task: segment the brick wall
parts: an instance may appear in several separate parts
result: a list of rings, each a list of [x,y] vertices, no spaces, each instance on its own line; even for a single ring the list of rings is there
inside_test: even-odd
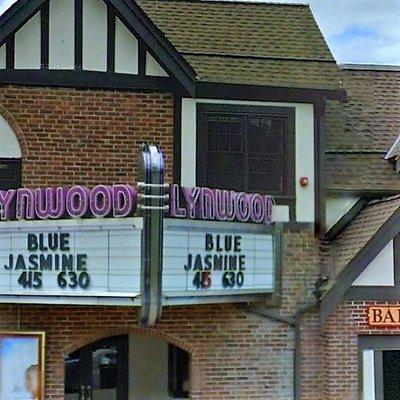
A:
[[[368,326],[367,317],[367,311],[368,306],[377,304],[384,305],[388,303],[364,302],[348,302],[342,304],[333,315],[329,317],[324,329],[324,376],[325,384],[324,399],[329,400],[359,400],[358,385],[359,373],[358,350],[358,336],[365,335],[400,335],[400,329],[387,328],[383,329],[373,329]],[[396,303],[389,303],[395,305]]]
[[[167,164],[167,178],[172,179],[173,113],[173,102],[172,95],[166,94],[112,91],[16,87],[9,86],[0,88],[0,102],[4,115],[16,132],[23,152],[23,185],[27,187],[36,187],[50,185],[84,184],[91,186],[101,183],[136,183],[135,173],[139,146],[145,142],[157,142],[165,152]]]
[[[27,187],[80,184],[91,186],[100,183],[136,182],[135,170],[139,145],[147,141],[159,143],[167,155],[167,179],[171,179],[173,158],[173,97],[167,94],[14,87],[0,87],[0,111],[16,131],[23,153],[23,184]],[[266,319],[239,309],[234,305],[165,308],[161,325],[144,333],[156,335],[189,351],[192,358],[192,399],[216,400],[253,399],[293,400],[293,367],[294,329],[286,324]],[[47,334],[46,400],[63,400],[64,370],[64,356],[74,349],[101,337],[137,331],[136,310],[127,308],[96,307],[26,306],[0,306],[0,328],[45,330]],[[317,277],[318,246],[313,235],[305,231],[285,233],[282,275],[282,305],[275,312],[292,317],[296,309],[314,300],[312,291]],[[303,399],[322,400],[320,387],[321,353],[319,349],[319,322],[317,313],[309,313],[304,317],[302,332],[304,343],[302,347],[303,371]]]
[[[47,332],[46,371],[46,400],[63,400],[64,382],[64,357],[75,349],[102,337],[135,332],[155,335],[186,350],[191,354],[192,384],[191,398],[197,400],[269,399],[274,400],[293,400],[293,364],[294,330],[286,324],[263,318],[229,304],[225,305],[174,307],[165,308],[160,325],[152,329],[142,330],[137,327],[137,310],[132,308],[114,307],[13,306],[0,306],[0,326],[4,329],[43,330]],[[320,369],[319,348],[315,339],[318,335],[318,316],[311,313],[304,317],[302,334],[304,342],[302,350],[304,379],[303,396],[305,400],[321,400],[318,376]],[[310,244],[314,241],[312,235],[287,233],[284,240],[293,248],[283,260],[283,286],[304,289],[306,280],[305,274],[313,257],[303,251],[307,236]],[[295,310],[297,297],[304,298],[298,293],[284,293],[282,307],[275,311],[284,314],[291,315],[288,310]]]

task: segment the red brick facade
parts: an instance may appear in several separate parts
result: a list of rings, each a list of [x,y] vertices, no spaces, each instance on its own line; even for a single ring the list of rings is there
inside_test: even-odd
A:
[[[0,306],[0,327],[6,329],[43,330],[47,333],[46,368],[46,400],[64,399],[64,357],[73,350],[96,339],[122,333],[135,332],[156,335],[187,350],[191,355],[192,381],[191,399],[263,399],[288,400],[293,398],[293,365],[294,329],[287,324],[273,321],[244,311],[233,305],[165,308],[160,326],[144,332],[137,327],[136,310],[128,308],[96,307],[30,306]],[[23,152],[23,186],[30,187],[57,185],[84,184],[90,186],[100,183],[136,182],[135,170],[139,145],[144,142],[154,142],[161,146],[166,155],[168,180],[172,180],[173,146],[173,98],[168,94],[15,87],[2,87],[0,91],[0,102],[3,114],[17,134]],[[292,317],[296,309],[314,300],[313,292],[318,270],[318,246],[313,234],[306,232],[285,234],[282,274],[282,305],[276,312]],[[311,315],[304,320],[303,337],[304,399],[316,399],[319,394],[318,377],[320,354],[317,344],[318,316]]]
[[[167,179],[172,178],[173,114],[173,97],[169,94],[111,91],[44,88],[12,87],[0,87],[0,103],[4,116],[16,132],[23,154],[23,185],[27,187],[38,187],[48,185],[60,185],[83,184],[91,186],[100,183],[136,183],[135,172],[139,147],[142,143],[151,142],[159,144],[165,153],[167,168]]]

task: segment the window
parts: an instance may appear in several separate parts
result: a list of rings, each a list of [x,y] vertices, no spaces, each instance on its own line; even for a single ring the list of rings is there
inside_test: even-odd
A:
[[[387,350],[382,352],[382,357],[383,387],[384,400],[398,400],[400,396],[400,350]]]
[[[0,159],[0,190],[4,190],[20,188],[21,184],[21,159]]]
[[[185,351],[175,346],[171,345],[169,347],[169,393],[172,398],[177,399],[184,399],[189,397],[189,354]]]
[[[294,196],[294,167],[295,159],[294,110],[290,108],[241,106],[210,104],[198,104],[197,109],[197,185],[214,188],[229,189],[237,191],[265,193],[284,198]]]
[[[360,387],[362,395],[362,400],[398,400],[400,397],[400,338],[396,336],[368,336],[359,338],[360,356],[362,375],[362,382],[360,382]]]

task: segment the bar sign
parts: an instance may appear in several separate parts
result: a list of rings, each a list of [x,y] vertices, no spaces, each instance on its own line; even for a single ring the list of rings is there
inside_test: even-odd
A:
[[[367,313],[368,317],[368,326],[378,328],[381,327],[387,327],[396,328],[400,327],[400,306],[370,306]]]

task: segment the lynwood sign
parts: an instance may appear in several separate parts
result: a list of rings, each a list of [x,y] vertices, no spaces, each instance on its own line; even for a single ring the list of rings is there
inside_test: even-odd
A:
[[[107,217],[122,218],[133,216],[137,212],[139,195],[135,187],[126,184],[110,186],[99,185],[91,189],[81,186],[31,189],[23,188],[16,190],[12,189],[7,191],[0,190],[0,219],[4,221],[13,220],[41,220],[71,218],[83,218],[90,217],[103,218]],[[267,195],[239,193],[234,191],[194,187],[181,187],[173,183],[170,187],[169,204],[169,213],[172,218],[224,221],[248,222],[268,225],[272,224],[272,216],[273,198]]]

